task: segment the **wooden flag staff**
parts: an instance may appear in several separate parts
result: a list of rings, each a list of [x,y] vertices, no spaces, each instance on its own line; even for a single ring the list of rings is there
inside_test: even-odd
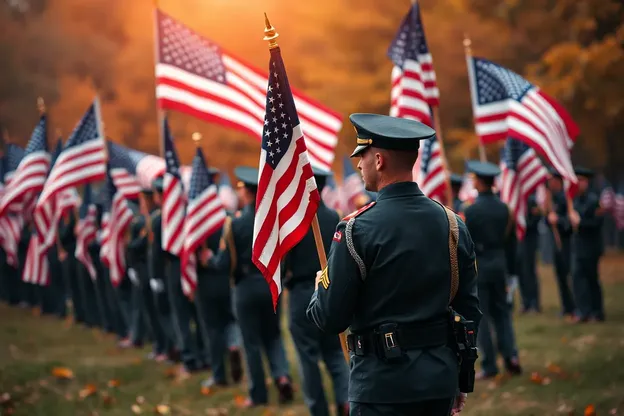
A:
[[[315,214],[312,223],[312,228],[316,245],[317,253],[319,258],[321,269],[325,269],[327,266],[327,259],[322,238],[317,214]],[[279,35],[269,21],[269,20],[265,12],[264,16],[265,18],[265,27],[264,31],[265,35],[263,40],[268,41],[270,50],[278,47],[276,40]],[[350,360],[347,348],[346,339],[346,334],[342,332],[339,336],[345,360],[349,363]]]

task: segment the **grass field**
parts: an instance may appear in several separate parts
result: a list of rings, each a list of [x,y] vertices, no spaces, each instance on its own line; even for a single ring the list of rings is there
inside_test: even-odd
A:
[[[244,386],[202,393],[198,382],[208,374],[198,375],[184,381],[176,380],[172,375],[173,371],[164,364],[159,365],[145,359],[148,350],[121,351],[116,349],[113,337],[51,318],[36,316],[29,311],[0,305],[0,415],[122,415],[145,414],[200,415],[307,415],[299,391],[295,405],[287,407],[272,406],[246,411],[237,407],[245,396]],[[463,415],[624,415],[624,288],[624,257],[609,255],[602,261],[601,270],[608,322],[575,325],[562,322],[558,317],[558,299],[551,269],[541,269],[544,311],[542,315],[517,316],[515,320],[516,333],[525,374],[514,379],[502,378],[493,382],[480,382],[469,399]],[[286,339],[295,382],[299,385],[296,359],[289,335]]]

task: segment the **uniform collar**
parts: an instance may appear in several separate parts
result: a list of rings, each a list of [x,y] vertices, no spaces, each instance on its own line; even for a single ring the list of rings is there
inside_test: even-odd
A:
[[[405,196],[415,196],[424,195],[418,186],[417,182],[399,182],[388,185],[382,189],[378,192],[377,201],[396,197]]]

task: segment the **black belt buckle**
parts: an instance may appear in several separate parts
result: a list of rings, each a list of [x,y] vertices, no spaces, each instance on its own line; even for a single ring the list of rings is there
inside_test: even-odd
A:
[[[397,328],[398,330],[398,325],[394,323],[387,323],[379,326],[376,332],[377,333],[379,342],[381,347],[380,356],[384,361],[394,361],[400,359],[402,356],[402,350],[399,342]]]

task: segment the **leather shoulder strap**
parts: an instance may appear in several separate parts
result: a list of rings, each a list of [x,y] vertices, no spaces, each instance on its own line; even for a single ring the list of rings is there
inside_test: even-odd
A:
[[[456,215],[451,209],[444,207],[449,223],[449,251],[450,255],[451,277],[449,304],[452,302],[458,290],[459,284],[458,246],[459,238],[459,228]]]

